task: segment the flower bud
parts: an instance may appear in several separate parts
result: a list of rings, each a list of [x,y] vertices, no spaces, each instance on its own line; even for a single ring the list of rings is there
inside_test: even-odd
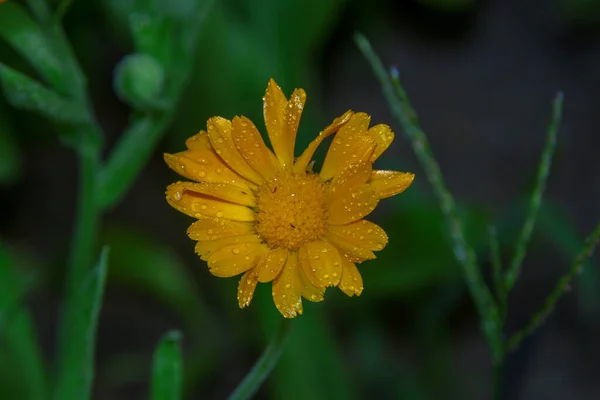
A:
[[[137,109],[146,109],[156,107],[159,103],[159,97],[162,91],[164,82],[164,70],[158,61],[152,56],[145,54],[129,54],[120,61],[115,70],[114,83],[115,90],[119,98],[126,103]]]

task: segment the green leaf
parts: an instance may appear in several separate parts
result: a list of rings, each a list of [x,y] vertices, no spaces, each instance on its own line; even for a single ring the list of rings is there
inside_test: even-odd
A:
[[[72,336],[68,338],[64,352],[58,375],[57,385],[54,395],[55,400],[85,400],[90,398],[94,373],[94,355],[96,332],[99,314],[101,309],[108,265],[108,247],[104,246],[96,266],[81,285],[78,293],[79,301],[75,302],[76,306],[74,324],[69,331]]]
[[[149,294],[176,310],[181,317],[190,325],[201,324],[208,327],[215,326],[209,322],[211,318],[205,304],[198,294],[199,290],[195,284],[186,267],[176,253],[139,233],[133,230],[115,226],[107,227],[102,236],[102,242],[111,247],[111,264],[110,277],[114,282],[124,284],[129,287]],[[208,332],[203,328],[204,334]]]
[[[17,108],[34,112],[57,122],[69,124],[77,124],[84,123],[89,121],[89,116],[84,106],[78,103],[67,100],[55,92],[45,87],[41,84],[33,79],[7,66],[0,63],[0,83],[7,99],[10,104]]]
[[[22,395],[13,398],[22,398],[35,400],[47,398],[45,369],[32,318],[27,308],[21,304],[27,288],[13,268],[13,263],[7,249],[0,245],[0,343],[4,342],[10,355],[10,359],[14,360],[10,367],[18,370],[19,374],[15,377],[19,383],[14,382]],[[0,357],[0,368],[4,367],[4,363],[9,361],[4,357]]]
[[[174,400],[181,399],[182,395],[182,364],[180,342],[181,344],[181,334],[175,330],[166,334],[160,342],[154,355],[151,388],[151,400]]]
[[[29,62],[32,67],[53,87],[60,92],[64,92],[66,85],[62,64],[48,40],[47,35],[37,23],[33,21],[23,7],[13,0],[5,3],[0,4],[0,38],[3,39]]]

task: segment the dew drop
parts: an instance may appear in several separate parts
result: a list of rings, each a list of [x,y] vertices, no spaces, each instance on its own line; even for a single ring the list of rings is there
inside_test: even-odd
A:
[[[182,199],[182,197],[181,192],[177,191],[175,193],[175,199],[178,200],[178,201]]]

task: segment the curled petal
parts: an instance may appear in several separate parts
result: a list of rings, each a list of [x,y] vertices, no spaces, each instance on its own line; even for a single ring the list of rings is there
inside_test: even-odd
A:
[[[324,238],[326,240],[337,248],[342,257],[347,259],[352,262],[360,263],[367,260],[375,259],[376,257],[372,251],[363,247],[354,244],[332,233],[328,233]]]
[[[250,222],[246,222],[234,221],[222,218],[218,218],[202,217],[201,219],[195,222],[188,228],[187,233],[189,237],[193,240],[201,241],[222,239],[228,237],[252,234],[254,233],[254,224]]]
[[[350,110],[341,116],[334,119],[332,123],[319,133],[317,137],[312,141],[296,161],[293,171],[299,174],[305,172],[315,152],[324,139],[337,131],[350,120],[354,113]]]
[[[350,262],[349,260],[342,258],[342,277],[340,283],[338,287],[348,296],[354,296],[352,295],[360,296],[363,290],[363,281],[362,277],[355,264]]]
[[[376,194],[380,199],[389,197],[401,193],[409,187],[414,180],[415,175],[413,173],[409,173],[394,171],[377,170],[373,171],[369,182]]]
[[[261,175],[265,180],[269,180],[275,177],[280,169],[280,166],[277,159],[271,150],[265,144],[256,126],[247,117],[235,117],[232,122],[232,129],[231,134],[236,147],[242,157],[248,164],[253,169]]]
[[[303,110],[306,97],[305,92],[301,89],[296,89],[288,101],[279,86],[271,79],[268,84],[263,101],[263,109],[265,122],[270,140],[274,151],[281,165],[285,168],[291,168],[293,164],[294,154],[294,148],[298,124]]]
[[[278,276],[286,261],[288,256],[288,250],[283,248],[276,248],[271,250],[263,256],[257,267],[258,275],[258,280],[263,283],[272,281]]]
[[[376,145],[370,159],[372,163],[373,162],[378,159],[381,154],[387,149],[394,139],[394,133],[388,125],[383,124],[379,124],[372,127],[368,130],[368,135],[374,139],[376,143]]]
[[[246,243],[259,244],[261,243],[261,239],[255,234],[245,234],[247,235],[234,236],[213,240],[204,240],[198,241],[195,247],[195,252],[199,255],[202,260],[207,261],[210,255],[214,252],[222,248],[233,245]]]
[[[211,253],[208,257],[208,266],[211,273],[216,276],[221,277],[231,277],[244,272],[255,266],[267,249],[266,245],[259,243],[243,243],[232,245],[218,249]]]
[[[196,218],[207,217],[212,217],[223,218],[240,221],[253,221],[255,218],[255,213],[249,208],[245,206],[225,201],[220,200],[212,196],[208,196],[204,194],[189,190],[189,183],[179,182],[167,186],[166,198],[168,203],[179,211]]]
[[[300,262],[306,276],[312,285],[318,287],[337,286],[341,277],[341,260],[340,255],[336,248],[330,243],[321,240],[318,240],[302,245],[299,250],[299,256]]]
[[[229,120],[219,117],[213,117],[208,120],[207,125],[208,133],[211,144],[215,151],[223,161],[239,174],[245,178],[257,184],[261,184],[265,180],[256,171],[249,166],[237,149],[234,143],[231,132],[232,128],[232,124]]]
[[[258,274],[255,267],[250,270],[246,271],[240,280],[238,286],[238,292],[237,296],[239,307],[243,308],[247,307],[250,303],[253,297],[258,280]]]
[[[319,176],[324,180],[328,180],[338,175],[351,164],[369,161],[376,145],[375,139],[367,134],[370,117],[364,113],[356,113],[351,117],[350,121],[339,129],[327,153]]]
[[[291,252],[288,256],[285,264],[279,276],[273,281],[272,288],[272,294],[276,307],[285,318],[294,318],[298,315],[301,315],[303,311],[302,304],[302,297],[303,286],[298,269],[298,260],[296,252]]]
[[[363,219],[346,225],[333,225],[329,227],[330,232],[340,237],[353,244],[375,251],[383,250],[388,241],[388,236],[382,228],[371,222]]]

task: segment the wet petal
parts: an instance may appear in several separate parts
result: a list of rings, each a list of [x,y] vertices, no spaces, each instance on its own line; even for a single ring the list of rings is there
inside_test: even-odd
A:
[[[370,161],[373,162],[378,159],[381,154],[387,149],[394,139],[394,133],[388,125],[383,124],[379,124],[372,127],[368,130],[368,135],[372,137],[376,141],[376,146],[371,156]]]
[[[328,180],[340,174],[349,165],[369,161],[376,145],[376,140],[367,133],[370,120],[370,116],[364,113],[356,113],[351,118],[349,122],[340,128],[333,141],[327,153],[319,176],[324,180]]]
[[[302,245],[299,250],[299,257],[301,265],[308,279],[313,285],[318,287],[337,286],[341,277],[341,260],[340,255],[336,248],[330,243],[320,240],[316,240]]]
[[[409,187],[414,180],[415,175],[413,173],[409,173],[394,171],[377,170],[373,171],[369,182],[376,194],[380,199],[389,197],[401,193]]]
[[[382,228],[371,222],[363,219],[346,225],[332,225],[329,227],[329,231],[351,243],[371,250],[378,251],[384,248],[388,241],[388,236]]]
[[[353,112],[349,110],[341,116],[334,119],[334,121],[322,131],[318,135],[308,146],[296,161],[294,168],[294,172],[299,173],[305,172],[316,150],[325,138],[336,132],[351,119]]]
[[[232,124],[229,120],[219,117],[214,117],[209,119],[207,123],[208,133],[211,144],[215,151],[224,162],[236,172],[245,178],[257,184],[261,184],[264,180],[261,176],[248,165],[237,149],[234,143],[231,132],[232,128]]]
[[[227,237],[245,235],[254,233],[254,224],[250,222],[246,222],[234,221],[222,218],[218,218],[202,217],[201,219],[195,222],[188,228],[187,233],[192,240],[203,241],[221,239]]]
[[[293,162],[294,154],[294,145],[296,132],[292,133],[288,132],[288,124],[287,119],[289,114],[288,107],[288,101],[280,88],[273,79],[270,79],[263,100],[263,110],[265,122],[272,147],[281,165],[285,167],[291,167]],[[297,98],[292,103],[292,107],[299,105],[301,98]],[[298,120],[300,115],[297,115]]]
[[[244,189],[227,183],[207,182],[196,183],[190,182],[179,182],[179,188],[183,189],[184,192],[191,192],[215,198],[220,200],[250,207],[256,207],[256,200],[253,192],[249,189]]]
[[[174,154],[164,154],[164,158],[169,167],[186,178],[199,182],[223,182],[233,184],[242,188],[257,187],[252,182],[248,181],[234,171],[217,155],[212,146],[206,131],[200,131],[199,133],[187,139],[186,144],[188,150]]]
[[[363,163],[348,168],[339,176],[331,182],[328,195],[329,199],[328,209],[329,215],[329,222],[334,225],[343,225],[360,219],[367,215],[375,209],[379,200],[373,188],[369,185],[365,183],[371,175],[371,167],[370,163]]]
[[[312,284],[306,275],[303,268],[299,264],[297,268],[301,283],[301,293],[304,298],[312,302],[319,302],[324,300],[324,296],[326,288],[324,287],[317,287]]]
[[[232,122],[232,129],[231,134],[236,148],[247,163],[266,180],[273,179],[280,169],[279,163],[276,157],[273,153],[265,144],[256,126],[247,117],[235,117]]]
[[[288,250],[283,248],[276,248],[271,250],[263,256],[257,267],[258,275],[258,280],[263,283],[272,281],[278,276],[281,270],[287,259],[288,255]]]
[[[214,252],[222,248],[236,244],[249,243],[257,244],[261,243],[261,239],[255,234],[245,234],[247,235],[234,236],[213,240],[198,241],[195,247],[195,252],[199,255],[201,259],[207,261],[210,255]]]
[[[346,258],[352,262],[361,263],[367,260],[375,259],[376,257],[372,251],[368,249],[352,243],[332,233],[328,233],[324,238],[326,240],[337,248],[342,258]]]
[[[188,189],[189,182],[179,182],[167,186],[166,198],[168,203],[173,207],[179,211],[196,218],[200,218],[204,216],[211,217],[223,218],[240,221],[253,221],[255,218],[255,214],[249,207],[220,200],[214,197],[192,191]]]
[[[245,273],[240,280],[238,286],[238,292],[237,296],[239,307],[243,308],[247,307],[250,303],[253,297],[258,280],[258,274],[255,267]]]
[[[355,295],[360,296],[363,290],[363,281],[362,277],[355,264],[352,263],[346,259],[343,259],[342,262],[343,267],[342,270],[342,277],[339,286],[338,286],[346,295],[351,296]]]
[[[285,318],[294,318],[298,315],[301,315],[303,311],[301,298],[303,285],[299,275],[298,265],[298,259],[295,252],[290,252],[286,262],[279,276],[273,281],[272,288],[272,294],[276,307]]]
[[[248,270],[256,265],[262,256],[267,250],[266,244],[258,243],[242,243],[232,245],[218,249],[211,253],[208,257],[208,264],[210,272],[214,275],[220,277],[232,277]]]

